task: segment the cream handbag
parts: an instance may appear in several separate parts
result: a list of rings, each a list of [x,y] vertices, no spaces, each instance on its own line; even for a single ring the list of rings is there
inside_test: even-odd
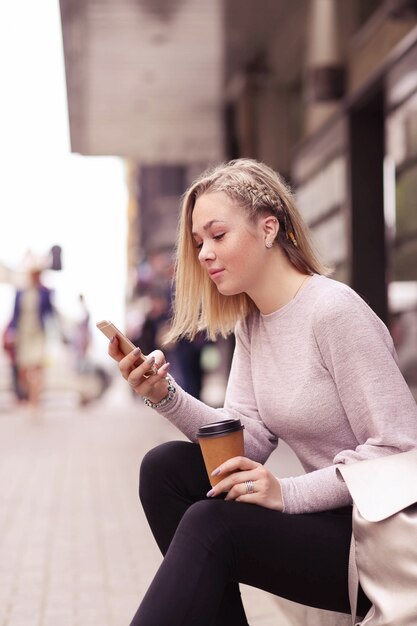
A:
[[[352,623],[357,626],[417,626],[417,449],[406,452],[350,464],[337,466],[337,471],[346,483],[353,500],[352,539],[349,568],[349,592],[352,614]],[[356,620],[357,596],[359,583],[373,605],[361,622]]]

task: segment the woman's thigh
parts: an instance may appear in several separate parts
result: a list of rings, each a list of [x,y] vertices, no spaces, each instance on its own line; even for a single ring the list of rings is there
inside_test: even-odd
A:
[[[348,583],[348,563],[351,532],[351,516],[349,510],[299,515],[291,515],[249,504],[219,500],[209,500],[192,506],[183,517],[173,542],[174,551],[177,547],[177,540],[190,542],[197,552],[199,544],[208,554],[223,551],[224,561],[222,570],[227,572],[230,581],[245,583],[302,604],[340,612],[349,612]]]

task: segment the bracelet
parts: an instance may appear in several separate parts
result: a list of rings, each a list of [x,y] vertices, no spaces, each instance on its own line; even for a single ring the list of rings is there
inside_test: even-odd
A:
[[[143,401],[145,405],[153,409],[159,409],[171,402],[174,397],[176,392],[176,387],[173,385],[174,381],[168,374],[165,378],[168,384],[168,390],[167,395],[158,402],[154,404],[148,397],[143,397]]]

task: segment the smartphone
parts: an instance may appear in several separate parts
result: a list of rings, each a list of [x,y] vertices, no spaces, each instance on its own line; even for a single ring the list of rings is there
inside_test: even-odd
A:
[[[119,347],[122,353],[126,356],[132,351],[134,350],[136,346],[111,322],[107,320],[102,320],[95,325],[104,333],[104,335],[110,340],[113,336],[117,336],[119,343]],[[142,362],[145,360],[142,354],[140,354],[138,359]]]
[[[117,336],[119,343],[119,347],[122,353],[126,356],[137,347],[127,338],[125,334],[120,331],[113,323],[107,320],[102,320],[96,324],[97,328],[102,331],[105,336],[110,340],[113,336]],[[135,364],[139,365],[146,360],[146,356],[140,353],[137,358]],[[157,370],[155,366],[151,366],[153,367],[143,376],[147,378],[152,374],[155,374]]]

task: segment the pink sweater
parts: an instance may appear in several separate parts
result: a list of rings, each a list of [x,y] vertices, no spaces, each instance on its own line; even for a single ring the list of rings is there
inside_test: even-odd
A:
[[[352,462],[417,447],[417,405],[398,367],[392,340],[387,328],[364,301],[347,285],[315,274],[294,299],[276,312],[268,315],[257,313],[238,323],[236,329],[236,345],[223,409],[214,409],[195,399],[179,388],[173,401],[159,411],[193,441],[199,425],[230,417],[239,417],[245,426],[245,455],[263,464],[276,447],[280,438],[294,450],[307,473],[298,477],[280,479],[285,510],[288,514],[318,511],[344,506],[352,501],[346,487],[336,476],[335,464]]]

